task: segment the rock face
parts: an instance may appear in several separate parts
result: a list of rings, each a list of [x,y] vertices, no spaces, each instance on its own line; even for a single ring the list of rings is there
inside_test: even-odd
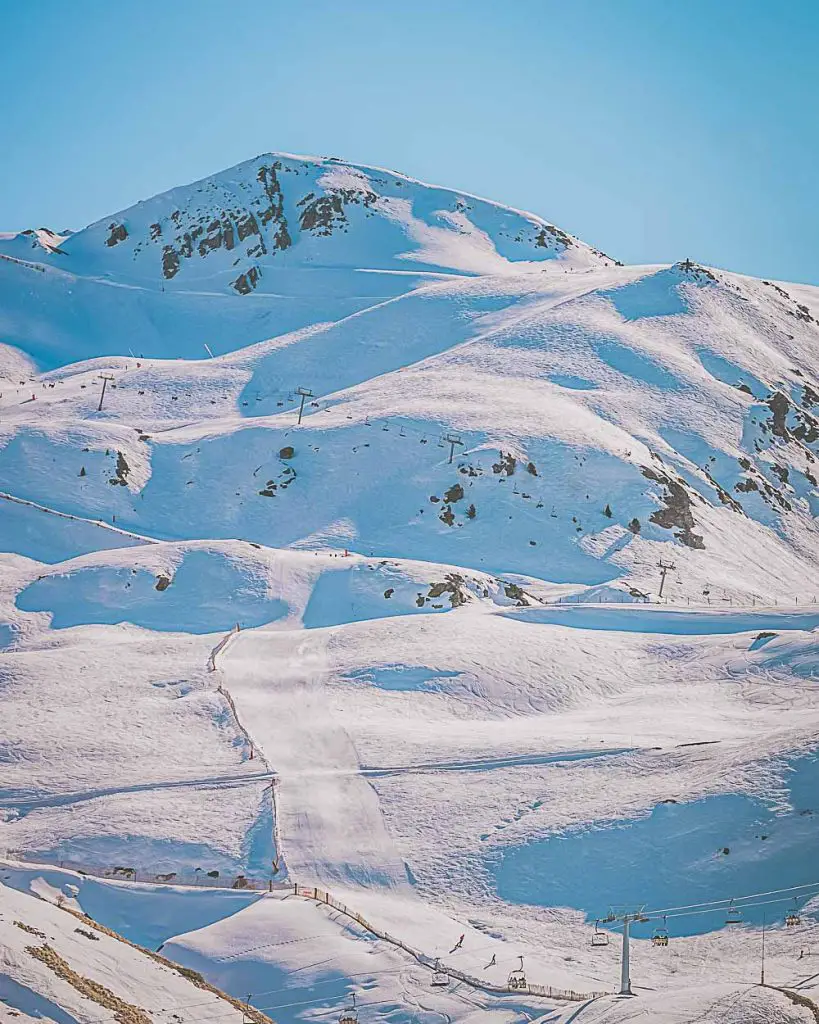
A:
[[[117,275],[189,288],[201,277],[228,294],[248,295],[255,290],[268,266],[347,265],[359,252],[381,269],[415,266],[493,272],[515,264],[536,263],[568,255],[580,265],[610,265],[613,261],[541,219],[448,190],[434,189],[391,172],[328,160],[304,159],[269,153],[207,179],[158,196],[71,236],[61,251],[64,266],[82,263],[87,270],[111,269],[111,251],[115,249]],[[355,234],[355,246],[339,246],[337,237]],[[494,251],[486,244],[489,237],[498,239]]]

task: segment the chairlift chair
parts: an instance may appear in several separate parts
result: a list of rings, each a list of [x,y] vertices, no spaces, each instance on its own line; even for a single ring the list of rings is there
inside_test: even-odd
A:
[[[609,938],[607,933],[599,929],[599,921],[595,921],[595,929],[591,938],[591,946],[595,948],[608,946],[609,942]]]
[[[654,947],[667,947],[669,943],[669,937],[666,925],[666,917],[663,915],[663,926],[655,928],[651,940]]]
[[[510,990],[521,991],[527,991],[528,985],[523,966],[523,956],[519,957],[520,963],[519,968],[512,971],[509,976],[508,981],[508,986]]]
[[[339,1024],[359,1024],[357,1013],[355,1007],[355,995],[353,992],[351,1006],[343,1010],[341,1015],[339,1018]]]
[[[742,922],[742,914],[741,910],[733,905],[733,899],[726,912],[726,924],[738,924]]]
[[[439,960],[436,960],[435,967],[432,978],[431,983],[433,987],[446,987],[449,983],[449,977],[447,973],[441,969],[441,965]]]
[[[785,917],[785,922],[787,927],[793,927],[801,924],[801,918],[798,913],[796,898],[794,896],[794,905],[792,909],[788,911]]]

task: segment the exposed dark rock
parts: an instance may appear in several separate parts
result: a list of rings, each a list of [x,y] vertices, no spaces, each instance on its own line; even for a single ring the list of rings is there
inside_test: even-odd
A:
[[[329,236],[336,230],[346,230],[348,219],[344,207],[349,204],[361,204],[368,209],[379,199],[378,195],[366,189],[329,189],[324,195],[316,197],[311,192],[296,204],[302,209],[299,220],[301,229],[319,236]]]
[[[180,268],[180,257],[172,245],[165,245],[163,249],[163,255],[162,259],[163,267],[163,274],[166,279],[172,279],[178,272]]]
[[[111,248],[128,237],[128,233],[126,227],[122,224],[112,223],[109,225],[110,233],[105,244]]]
[[[115,476],[109,479],[109,484],[127,486],[127,479],[130,469],[124,456],[121,452],[117,452],[117,461],[115,469]]]
[[[304,207],[300,215],[299,222],[302,230],[309,231],[318,236],[330,236],[336,228],[346,223],[347,220],[341,195],[331,193],[310,200]],[[301,206],[305,199],[297,205]]]
[[[651,514],[650,521],[665,529],[679,529],[674,536],[687,546],[696,549],[704,549],[705,545],[701,536],[693,533],[695,523],[691,508],[691,499],[683,484],[661,471],[643,467],[642,472],[645,477],[663,485],[666,489],[663,499],[665,507],[657,510]]]
[[[444,495],[444,501],[448,503],[454,503],[460,500],[464,497],[464,490],[460,483],[456,483],[447,490]]]
[[[529,606],[530,602],[525,591],[518,584],[504,582],[503,586],[505,595],[508,598],[515,601],[518,606]]]
[[[167,589],[172,582],[170,577],[161,573],[157,578],[155,589],[161,592]]]
[[[232,287],[240,294],[245,295],[250,294],[255,288],[261,275],[260,269],[255,265],[250,267],[248,271],[239,275],[232,283]]]
[[[555,247],[555,243],[559,243],[565,248],[572,246],[572,239],[564,232],[560,229],[552,225],[545,225],[536,233],[533,244],[537,247]]]
[[[772,422],[772,430],[774,435],[787,440],[790,436],[786,423],[786,417],[790,407],[789,399],[781,392],[775,392],[768,401],[767,404],[773,413]]]
[[[423,606],[425,600],[430,601],[449,593],[452,608],[464,605],[469,599],[469,594],[464,588],[464,578],[458,574],[453,573],[446,576],[444,582],[430,584],[428,595],[425,599],[419,595],[420,600],[416,602],[419,606]]]
[[[514,474],[516,466],[516,460],[514,456],[510,454],[505,454],[501,451],[499,451],[500,458],[498,462],[493,464],[493,472],[497,474],[505,473],[508,477]]]

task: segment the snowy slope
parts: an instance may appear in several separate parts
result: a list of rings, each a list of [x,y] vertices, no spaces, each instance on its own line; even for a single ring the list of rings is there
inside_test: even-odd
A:
[[[144,1024],[153,1021],[195,1021],[211,1017],[228,1022],[245,1020],[242,1006],[214,990],[199,985],[168,962],[126,942],[83,915],[75,899],[76,887],[67,882],[65,892],[40,882],[37,895],[23,893],[0,883],[0,1019],[18,1024],[27,1019],[53,1021],[59,1024],[109,1019]],[[266,1019],[259,1013],[256,1024],[264,1024]]]
[[[580,993],[615,989],[619,936],[603,950],[589,947],[595,919],[626,899],[666,908],[795,886],[801,929],[784,926],[785,896],[770,909],[771,980],[809,993],[815,885],[819,640],[819,301],[813,288],[752,279],[695,265],[625,267],[537,217],[386,170],[270,153],[127,209],[76,233],[0,236],[0,757],[0,850],[7,850],[7,885],[47,893],[87,870],[80,905],[127,936],[158,944],[235,995],[308,986],[312,998],[288,1002],[281,1019],[340,1012],[352,993],[389,1019],[570,1019],[564,1003],[498,996],[462,981],[432,994],[429,964],[284,889],[236,906],[215,894],[285,883],[326,888],[391,936],[497,987],[523,955],[534,983]],[[733,931],[714,915],[680,919],[661,953],[635,928],[634,983],[674,996],[651,1004],[656,1020],[804,1020],[804,1009],[780,993],[752,990],[762,913],[753,902]],[[579,1020],[630,1020],[627,1003],[596,1000]]]

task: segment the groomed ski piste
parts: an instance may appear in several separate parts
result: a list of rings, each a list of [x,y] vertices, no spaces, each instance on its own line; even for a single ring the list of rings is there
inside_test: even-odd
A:
[[[0,852],[0,941],[5,947],[17,904],[63,903],[189,969],[277,1021],[334,1020],[349,1013],[367,1021],[780,1022],[811,1021],[819,997],[818,694],[819,289],[753,280],[683,260],[672,267],[625,267],[535,217],[387,172],[327,160],[267,155],[63,237],[40,233],[0,238],[0,605]],[[16,1014],[91,1024],[105,1016],[98,1005],[64,1005],[18,949],[16,975],[0,964],[0,996]],[[144,1008],[152,1021],[202,1021],[211,1015],[169,996]],[[649,917],[631,926],[631,997],[619,996],[623,913]],[[526,988],[508,987],[523,957]],[[760,987],[763,927],[766,987]]]

